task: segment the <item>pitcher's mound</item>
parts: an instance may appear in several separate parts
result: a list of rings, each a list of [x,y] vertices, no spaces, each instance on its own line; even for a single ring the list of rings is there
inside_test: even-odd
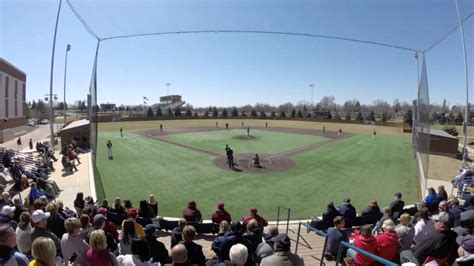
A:
[[[294,162],[286,157],[270,157],[266,155],[260,155],[261,167],[255,167],[253,163],[253,156],[256,154],[238,154],[234,155],[234,159],[235,169],[230,169],[227,162],[227,158],[224,156],[220,156],[213,160],[214,165],[222,169],[235,170],[233,171],[252,173],[264,173],[280,171],[284,171],[290,169],[294,166]]]
[[[252,135],[239,135],[237,136],[232,137],[233,139],[244,140],[252,140],[260,138]]]

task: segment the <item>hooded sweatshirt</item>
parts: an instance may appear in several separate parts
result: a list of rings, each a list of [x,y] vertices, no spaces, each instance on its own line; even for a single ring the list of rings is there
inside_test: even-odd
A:
[[[184,208],[182,212],[183,213],[183,217],[186,221],[193,222],[197,222],[201,221],[202,217],[201,213],[200,212],[196,207],[196,203],[193,201],[189,201],[188,204],[187,208]]]
[[[396,232],[394,231],[387,231],[383,233],[376,236],[377,248],[378,257],[379,256],[388,260],[392,260],[396,256],[399,245],[398,240],[398,236]]]
[[[368,238],[365,237],[361,235],[359,235],[355,240],[354,242],[354,246],[364,250],[370,253],[377,255],[377,243],[376,239],[372,236]],[[358,252],[355,257],[355,263],[358,265],[372,265],[375,261],[372,259],[368,257],[363,255]]]

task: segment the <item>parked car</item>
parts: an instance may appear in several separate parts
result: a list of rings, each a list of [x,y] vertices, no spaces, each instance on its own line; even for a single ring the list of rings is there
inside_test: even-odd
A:
[[[27,122],[27,126],[35,126],[37,122],[36,119],[28,119]]]
[[[45,125],[49,123],[49,120],[47,119],[43,119],[41,120],[40,120],[39,124]]]

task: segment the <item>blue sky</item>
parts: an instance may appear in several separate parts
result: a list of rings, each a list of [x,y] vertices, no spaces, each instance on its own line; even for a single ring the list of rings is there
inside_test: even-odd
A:
[[[311,101],[310,83],[315,85],[314,103],[326,95],[333,95],[338,103],[355,98],[364,103],[371,103],[374,99],[410,101],[416,97],[417,77],[417,63],[411,52],[363,44],[321,39],[268,35],[234,34],[190,34],[103,41],[99,53],[98,76],[98,101],[139,105],[145,95],[153,102],[166,93],[165,83],[171,83],[170,93],[183,95],[184,100],[196,106],[225,106],[261,103],[280,104],[287,102]],[[139,33],[188,30],[259,30],[310,33],[352,38],[381,42],[424,50],[458,23],[454,1],[431,0],[297,1],[117,1],[107,0],[86,1],[70,0],[78,11],[100,37]],[[27,99],[37,99],[49,92],[49,76],[53,33],[58,1],[46,0],[0,0],[0,55],[27,73]],[[84,29],[63,0],[56,50],[54,89],[62,100],[65,46],[69,42],[72,46],[68,59],[68,102],[87,98],[96,42]],[[460,35],[457,31],[426,55],[431,102],[441,102],[444,97],[452,104],[464,104],[464,74]],[[472,57],[474,42],[474,16],[464,24],[469,57],[470,79],[474,85]],[[459,0],[462,17],[474,12],[474,0]]]

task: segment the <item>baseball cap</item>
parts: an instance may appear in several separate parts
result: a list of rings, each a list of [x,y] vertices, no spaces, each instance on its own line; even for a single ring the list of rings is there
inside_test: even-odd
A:
[[[49,212],[45,212],[42,210],[35,210],[32,215],[32,219],[33,223],[37,223],[49,218],[50,217],[50,213]]]
[[[146,235],[152,235],[157,231],[158,227],[154,224],[149,224],[145,226],[144,230]]]
[[[129,209],[128,213],[128,217],[132,218],[136,218],[138,215],[138,210],[135,208],[131,208],[133,209]]]
[[[6,215],[10,215],[10,214],[14,213],[14,212],[16,208],[13,206],[9,206],[7,205],[3,207],[2,210],[2,214]]]
[[[100,208],[98,208],[97,213],[99,213],[105,215],[107,214],[107,209],[102,207]]]
[[[251,207],[250,209],[249,207],[249,211],[252,213],[257,213],[257,209],[255,207]]]
[[[220,201],[218,202],[216,203],[218,204],[216,204],[218,208],[223,208],[224,206],[224,202]]]
[[[439,214],[431,216],[434,221],[438,221],[447,224],[449,226],[451,226],[452,222],[452,219],[447,212],[440,212]]]
[[[101,227],[104,222],[106,219],[106,217],[102,214],[96,214],[94,217],[94,221],[93,223],[94,227]]]
[[[285,234],[280,234],[275,237],[274,238],[275,243],[274,241],[275,250],[289,250],[291,243],[289,237]]]
[[[472,254],[474,253],[474,235],[468,235],[464,236],[458,236],[456,239],[456,241],[458,245],[463,247],[464,250]]]
[[[345,197],[347,198],[344,198],[344,202],[346,203],[350,203],[351,199],[349,197]]]

